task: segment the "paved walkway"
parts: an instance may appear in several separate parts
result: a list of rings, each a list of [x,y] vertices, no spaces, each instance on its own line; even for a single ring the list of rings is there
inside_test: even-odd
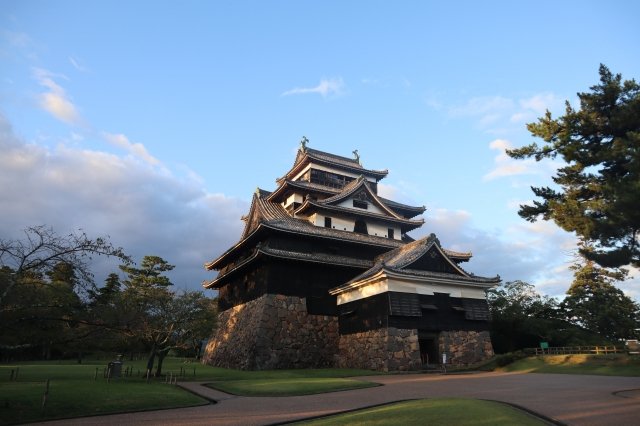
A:
[[[137,425],[265,425],[316,416],[407,399],[441,397],[457,397],[487,399],[515,404],[559,422],[571,425],[640,425],[640,377],[621,377],[549,374],[478,373],[459,375],[396,375],[363,377],[358,379],[380,383],[385,386],[324,394],[293,397],[237,397],[204,387],[197,383],[184,383],[180,385],[219,403],[197,407],[83,418],[42,423],[47,426],[62,425],[112,426]]]

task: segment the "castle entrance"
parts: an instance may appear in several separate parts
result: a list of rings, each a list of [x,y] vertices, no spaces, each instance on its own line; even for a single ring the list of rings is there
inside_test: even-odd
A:
[[[421,359],[423,365],[432,365],[440,363],[438,343],[439,339],[438,333],[421,331],[419,329],[418,333],[419,343],[419,347]]]

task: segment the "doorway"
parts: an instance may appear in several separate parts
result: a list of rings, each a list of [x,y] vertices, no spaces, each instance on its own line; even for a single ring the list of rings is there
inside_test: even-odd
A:
[[[436,365],[440,363],[438,341],[438,333],[426,332],[419,332],[419,345],[421,360],[423,365]]]

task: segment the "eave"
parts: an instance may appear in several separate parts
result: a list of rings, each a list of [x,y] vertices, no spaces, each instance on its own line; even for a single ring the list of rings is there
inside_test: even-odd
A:
[[[216,259],[209,262],[204,265],[207,270],[214,270],[219,269],[230,262],[241,253],[244,248],[252,243],[257,239],[259,235],[270,230],[286,234],[303,235],[307,237],[328,240],[336,241],[365,246],[391,249],[398,248],[404,244],[402,241],[375,236],[358,234],[348,231],[335,230],[326,228],[318,227],[307,222],[300,225],[309,227],[308,231],[317,231],[315,232],[307,232],[303,229],[291,229],[284,226],[278,226],[279,222],[275,221],[271,223],[265,222],[260,223],[252,232],[229,249]],[[304,221],[301,219],[290,219],[293,220]]]
[[[304,181],[300,182],[301,181],[284,180],[277,189],[276,188],[266,200],[270,202],[280,202],[283,196],[290,192],[295,192],[295,189],[299,189],[308,193],[319,193],[331,196],[339,192],[339,190],[308,182]]]
[[[219,288],[232,276],[240,272],[262,257],[266,257],[311,263],[332,265],[358,269],[365,269],[369,268],[374,264],[370,260],[350,258],[343,256],[327,254],[305,253],[257,246],[252,255],[243,260],[227,272],[204,284],[203,287],[208,289]]]
[[[298,151],[299,154],[292,168],[282,177],[275,181],[280,185],[284,180],[291,179],[305,168],[309,163],[322,165],[359,175],[361,174],[373,178],[377,181],[381,180],[388,175],[388,170],[370,170],[363,167],[356,163],[352,165],[353,161],[345,157],[337,156],[319,151],[315,154],[315,150],[308,149],[304,151]],[[330,158],[323,158],[319,155],[326,156]]]
[[[310,200],[306,200],[295,212],[296,215],[302,215],[309,211],[320,210],[335,213],[341,213],[345,215],[360,217],[366,217],[384,222],[399,224],[401,226],[403,233],[421,227],[424,223],[424,219],[416,221],[402,218],[386,216],[381,214],[368,212],[364,210],[358,210],[340,206],[337,206],[320,203]]]
[[[365,286],[385,280],[392,279],[406,281],[419,284],[432,284],[453,285],[472,288],[477,288],[488,289],[498,285],[501,281],[499,277],[492,278],[488,278],[469,276],[460,276],[451,274],[432,272],[426,272],[420,275],[391,269],[383,266],[374,274],[364,279],[350,282],[341,286],[330,289],[329,292],[333,296],[346,292],[352,291]]]

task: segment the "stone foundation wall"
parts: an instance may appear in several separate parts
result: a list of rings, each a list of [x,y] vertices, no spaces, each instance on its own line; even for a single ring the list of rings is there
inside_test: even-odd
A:
[[[207,345],[203,358],[203,362],[211,365],[229,368],[247,369],[314,368],[332,366],[338,349],[338,321],[336,317],[320,315],[311,315],[306,312],[306,299],[290,296],[268,294],[256,299],[221,312],[218,319],[218,329]]]
[[[382,371],[404,371],[421,369],[421,364],[417,330],[399,329],[391,327],[340,336],[338,355],[336,359],[336,366],[343,368],[358,368]]]
[[[440,354],[447,353],[447,363],[462,365],[467,365],[476,363],[487,359],[494,355],[489,332],[487,331],[442,331],[439,337],[439,348]]]

